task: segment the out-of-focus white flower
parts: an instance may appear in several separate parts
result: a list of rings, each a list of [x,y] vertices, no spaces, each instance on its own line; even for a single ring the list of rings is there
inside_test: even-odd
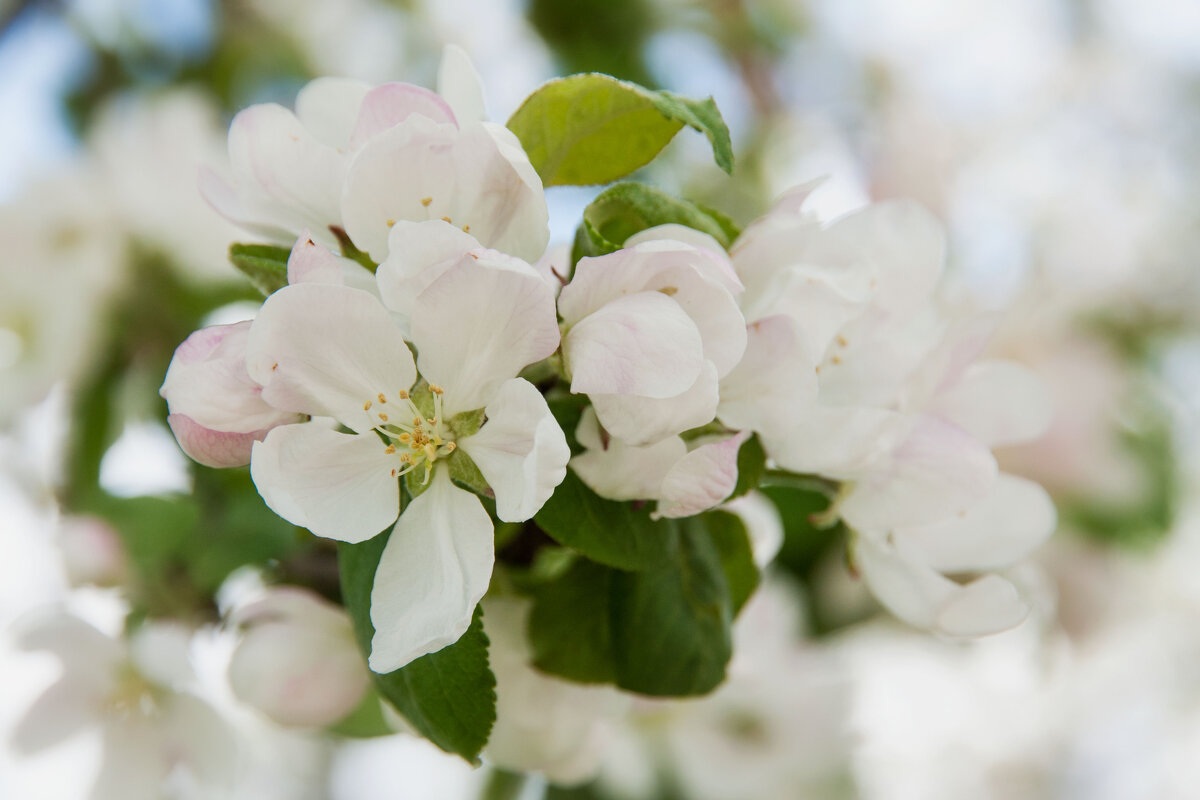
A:
[[[408,474],[410,487],[425,487],[399,517],[380,561],[372,593],[372,619],[376,630],[370,662],[372,669],[386,673],[458,639],[468,627],[475,606],[488,587],[493,561],[492,523],[476,496],[452,484],[445,462],[460,448],[474,462],[494,493],[500,519],[523,522],[539,509],[564,477],[569,448],[542,395],[527,381],[514,377],[523,367],[549,356],[558,346],[558,332],[550,287],[526,264],[500,253],[467,253],[416,297],[410,324],[421,374],[428,381],[433,414],[418,409],[409,393],[418,374],[412,355],[387,309],[372,294],[349,287],[311,283],[288,286],[269,297],[251,328],[247,359],[250,376],[263,387],[262,396],[272,407],[334,419],[355,433],[342,433],[317,421],[276,427],[254,447],[250,471],[266,503],[284,518],[325,537],[354,542],[367,540],[395,521],[400,508],[399,477]],[[468,414],[484,408],[486,423]]]
[[[580,685],[543,674],[532,666],[525,624],[529,603],[515,598],[491,598],[484,605],[484,627],[490,641],[489,662],[497,680],[497,718],[483,757],[504,769],[540,772],[555,783],[570,784],[588,780],[598,769],[613,722],[629,708],[629,697],[611,688]]]
[[[63,565],[68,581],[73,585],[92,584],[102,586],[119,585],[126,576],[128,561],[124,546],[117,531],[105,521],[97,517],[71,516],[60,521],[58,533]]]
[[[587,394],[605,431],[631,445],[647,445],[712,421],[719,405],[718,382],[736,367],[746,348],[745,323],[734,299],[742,287],[723,253],[675,240],[659,239],[639,243],[608,255],[581,259],[571,280],[559,294],[559,311],[564,321],[563,356],[573,392]]]
[[[99,727],[104,758],[90,797],[97,800],[160,799],[169,777],[174,781],[182,769],[199,790],[218,793],[228,790],[235,752],[228,727],[206,702],[185,690],[195,682],[188,661],[189,632],[175,627],[148,623],[127,642],[112,639],[77,618],[61,614],[25,629],[20,642],[26,650],[49,650],[62,661],[63,676],[36,699],[15,732],[13,742],[23,752],[34,753],[52,747],[85,728]]]
[[[209,202],[227,217],[257,234],[288,242],[305,227],[322,243],[337,243],[332,229],[343,229],[359,248],[380,262],[387,256],[389,231],[398,221],[446,220],[474,236],[481,244],[533,261],[543,254],[548,238],[548,214],[540,180],[515,136],[503,126],[483,121],[482,95],[477,76],[463,51],[447,47],[439,81],[440,94],[410,84],[390,83],[374,87],[346,79],[320,78],[307,85],[297,97],[295,113],[274,104],[254,105],[235,116],[228,138],[233,182],[207,171],[201,185]]]
[[[292,587],[269,589],[265,596],[234,611],[230,620],[242,629],[243,635],[232,656],[229,668],[230,685],[237,697],[282,725],[316,727],[332,724],[348,715],[361,700],[369,684],[369,677],[357,647],[351,622],[341,609],[304,590]]]

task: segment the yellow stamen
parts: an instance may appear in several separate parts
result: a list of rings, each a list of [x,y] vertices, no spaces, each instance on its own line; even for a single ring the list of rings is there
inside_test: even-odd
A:
[[[388,415],[384,413],[379,413],[378,415],[381,421],[386,422],[388,421]]]
[[[428,207],[432,203],[433,199],[432,197],[423,197],[420,201],[424,207]]]

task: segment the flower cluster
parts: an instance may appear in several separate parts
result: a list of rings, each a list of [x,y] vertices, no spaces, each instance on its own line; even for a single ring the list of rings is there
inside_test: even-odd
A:
[[[550,266],[546,202],[539,173],[512,131],[484,120],[480,84],[464,54],[449,50],[436,92],[409,85],[320,79],[304,87],[293,112],[272,104],[240,112],[228,136],[232,174],[205,173],[202,189],[215,208],[248,230],[290,246],[285,272],[253,321],[203,328],[178,347],[162,388],[175,437],[193,459],[215,468],[248,465],[260,495],[278,515],[320,537],[358,544],[390,529],[370,587],[371,669],[387,674],[461,639],[492,582],[497,524],[526,530],[571,471],[587,496],[624,505],[673,537],[672,521],[703,515],[769,479],[819,481],[832,500],[818,522],[842,521],[852,533],[851,560],[881,603],[912,624],[952,635],[980,635],[1016,625],[1029,610],[1014,584],[994,572],[1019,560],[1054,529],[1054,507],[1037,484],[999,473],[990,448],[1036,437],[1047,421],[1047,402],[1034,375],[1015,363],[979,359],[989,335],[989,321],[959,318],[942,296],[944,236],[930,214],[907,202],[884,202],[825,225],[803,209],[809,186],[793,190],[725,246],[711,234],[669,219],[651,220],[606,249]],[[626,569],[629,561],[582,547],[578,554]]]

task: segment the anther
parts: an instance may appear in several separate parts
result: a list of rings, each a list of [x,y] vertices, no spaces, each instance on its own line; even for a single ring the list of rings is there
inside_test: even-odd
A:
[[[394,444],[389,444],[385,449],[385,454],[393,454],[396,452],[396,448]]]
[[[397,477],[397,474],[398,470],[394,468],[392,469],[391,470],[391,477]]]
[[[448,453],[455,451],[457,446],[455,442],[449,442],[444,445]]]
[[[404,400],[409,399],[409,394],[407,390],[399,390],[398,395],[399,399]]]
[[[465,233],[469,233],[470,229],[470,225],[469,224],[465,224],[462,228],[463,232]]]
[[[435,384],[430,384],[429,388],[432,393],[437,395],[441,395],[445,392],[439,385]]]
[[[412,436],[408,433],[403,433],[398,436],[399,441],[403,442],[407,442],[411,441]]]
[[[369,400],[364,402],[363,406],[363,410],[365,411],[369,410],[372,406],[372,402]]]
[[[386,224],[389,229],[393,227],[396,223],[396,220],[392,219],[386,219]]]
[[[452,223],[452,219],[448,216],[444,216],[440,218],[445,222],[453,224]]]
[[[433,199],[432,197],[425,197],[420,200],[422,206],[427,207],[432,203]]]
[[[382,404],[387,402],[386,396],[382,393],[379,393],[377,396],[378,401]]]
[[[384,422],[388,422],[388,415],[384,413],[379,413],[378,415],[380,420]]]

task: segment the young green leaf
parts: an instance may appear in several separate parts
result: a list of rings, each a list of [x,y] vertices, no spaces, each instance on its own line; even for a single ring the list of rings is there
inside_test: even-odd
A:
[[[756,434],[746,440],[739,449],[737,460],[738,474],[738,479],[733,491],[728,499],[740,497],[759,486],[766,471],[766,454]]]
[[[612,622],[609,611],[615,570],[578,557],[567,571],[556,579],[537,586],[533,591],[534,603],[528,622],[534,664],[543,671],[583,683],[614,683],[616,679],[612,643]]]
[[[752,548],[745,525],[735,514],[719,510],[705,514],[701,517],[720,559],[721,566],[728,586],[734,615],[738,614],[760,583],[760,573],[754,560]]]
[[[725,222],[692,202],[675,197],[647,185],[634,182],[623,182],[611,186],[595,198],[586,208],[574,242],[573,260],[577,262],[580,257],[601,255],[619,250],[629,237],[641,231],[663,224],[679,224],[709,234],[722,246],[728,248],[733,240]]]
[[[649,506],[635,509],[632,503],[614,501],[602,498],[585,485],[571,469],[566,477],[535,517],[536,524],[555,541],[573,549],[596,562],[621,569],[634,570],[648,569],[669,560],[674,546],[674,528],[668,521],[651,521]]]
[[[482,626],[482,610],[477,607],[470,628],[456,643],[417,659],[400,669],[384,675],[371,673],[377,689],[405,718],[414,729],[447,752],[454,753],[475,764],[488,739],[496,717],[495,678],[489,666],[488,641]],[[344,604],[352,620],[360,647],[365,654],[369,653],[374,630],[370,617],[370,596],[376,568],[390,534],[385,532],[362,544],[339,544],[339,566]]]
[[[602,184],[619,179],[650,162],[685,124],[708,136],[716,163],[727,172],[733,171],[733,151],[727,127],[712,99],[692,100],[667,92],[652,90],[599,73],[583,73],[549,81],[529,96],[506,124],[516,134],[545,186]]]
[[[287,271],[287,263],[290,253],[287,248],[267,245],[244,244],[236,243],[230,246],[230,259],[234,266],[244,274],[263,295],[268,295],[288,284]]]

